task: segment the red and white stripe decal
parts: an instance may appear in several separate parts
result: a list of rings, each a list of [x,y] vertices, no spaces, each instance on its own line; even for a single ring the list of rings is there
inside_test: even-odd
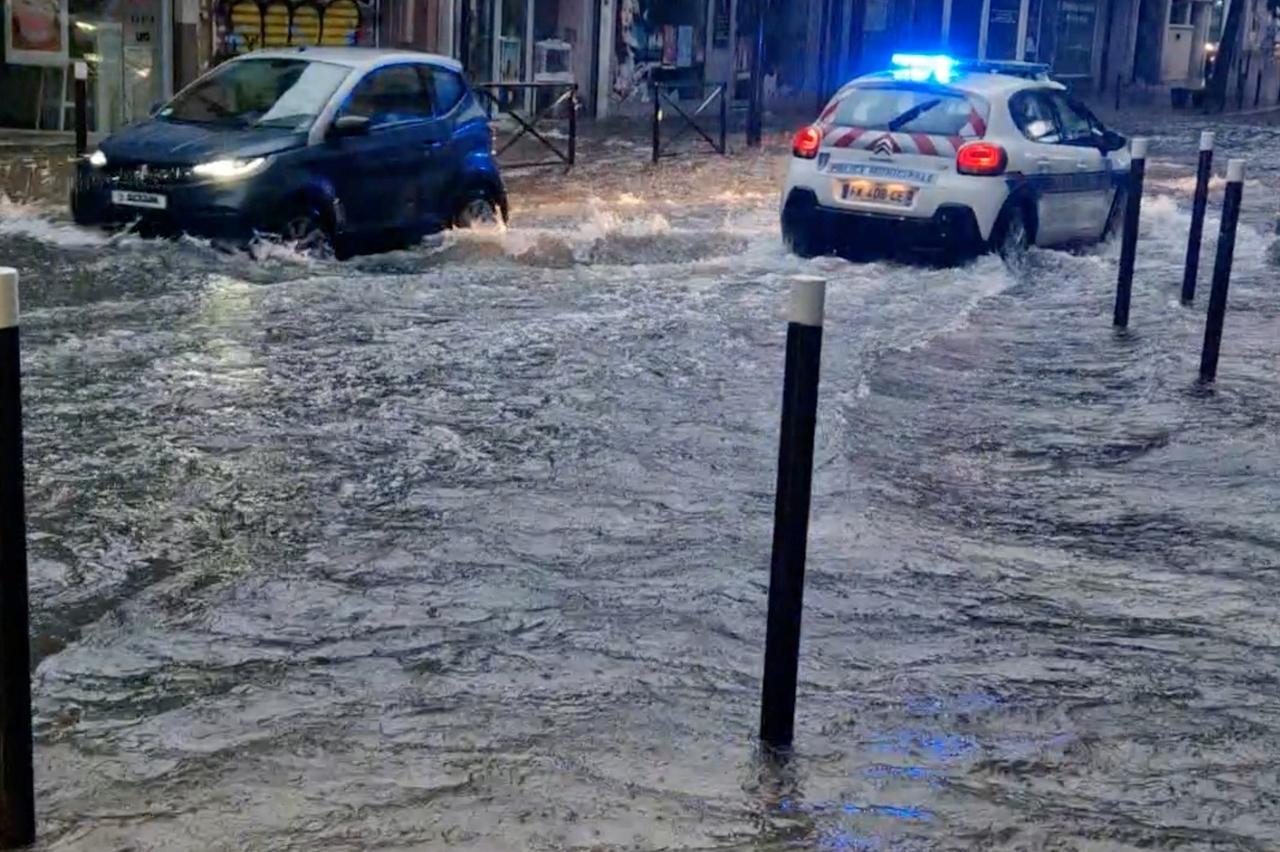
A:
[[[985,120],[975,108],[971,107],[969,121],[965,129],[972,129],[972,134],[974,138],[981,138],[985,136],[986,128]],[[962,135],[965,135],[962,129]]]
[[[842,148],[854,150],[872,150],[885,147],[884,142],[888,141],[889,153],[903,153],[952,158],[969,138],[961,136],[947,136],[930,134],[897,132],[896,133],[869,131],[865,128],[834,127],[825,135],[823,145],[827,148]]]
[[[930,156],[938,156],[939,152],[928,134],[918,133],[909,134],[916,147],[919,154]]]
[[[847,148],[854,147],[856,142],[865,135],[866,131],[864,128],[845,128],[837,127],[832,133],[828,135],[824,141],[828,143],[829,147]]]

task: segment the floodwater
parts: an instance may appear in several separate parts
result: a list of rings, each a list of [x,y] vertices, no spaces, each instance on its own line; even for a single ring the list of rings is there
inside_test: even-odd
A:
[[[414,249],[342,263],[310,262],[281,247],[253,259],[194,241],[156,243],[83,231],[41,206],[0,206],[0,261],[22,269],[40,814],[43,850],[673,849],[1074,850],[1280,848],[1280,599],[1280,303],[1270,230],[1275,184],[1248,185],[1219,382],[1211,391],[1195,385],[1205,302],[1177,304],[1195,138],[1156,141],[1128,333],[1111,329],[1116,245],[1076,254],[1036,251],[1017,273],[990,257],[955,270],[789,258],[776,231],[777,155],[642,166],[645,151],[620,141],[574,176],[519,179],[510,231],[437,237]],[[755,753],[788,276],[817,273],[829,280],[795,759],[779,769]],[[1203,278],[1214,258],[1210,220]]]

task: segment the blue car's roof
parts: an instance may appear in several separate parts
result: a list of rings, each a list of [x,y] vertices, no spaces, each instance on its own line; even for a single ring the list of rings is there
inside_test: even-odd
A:
[[[291,47],[259,50],[238,56],[235,61],[259,58],[303,58],[363,69],[369,69],[380,65],[408,61],[416,61],[438,65],[459,72],[463,70],[458,60],[435,54],[403,50],[361,47]]]

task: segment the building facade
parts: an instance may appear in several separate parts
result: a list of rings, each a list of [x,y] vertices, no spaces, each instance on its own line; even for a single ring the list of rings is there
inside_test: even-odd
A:
[[[1104,91],[1117,83],[1198,87],[1219,54],[1232,64],[1229,106],[1275,105],[1280,98],[1275,18],[1267,0],[0,0],[5,12],[0,51],[0,126],[61,131],[72,128],[72,62],[85,61],[89,68],[89,124],[92,132],[107,132],[146,115],[153,105],[221,60],[258,48],[291,45],[373,45],[409,47],[459,57],[474,80],[576,82],[587,114],[599,117],[647,110],[650,80],[659,80],[695,100],[712,85],[728,82],[735,100],[745,100],[757,10],[765,16],[765,98],[803,108],[818,102],[856,74],[886,66],[892,53],[945,51],[957,56],[1037,61],[1049,64],[1055,76],[1082,90]],[[1220,43],[1231,3],[1242,3],[1235,51],[1222,51]]]

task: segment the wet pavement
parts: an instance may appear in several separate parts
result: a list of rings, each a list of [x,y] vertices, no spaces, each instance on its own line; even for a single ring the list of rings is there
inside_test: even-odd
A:
[[[42,850],[660,849],[1059,850],[1278,849],[1280,475],[1280,305],[1270,229],[1280,177],[1269,128],[1226,132],[1223,143],[1252,157],[1219,382],[1211,391],[1195,386],[1204,310],[1177,304],[1196,135],[1182,126],[1154,141],[1130,332],[1110,328],[1117,246],[1072,254],[1036,251],[1017,273],[990,257],[955,270],[791,258],[776,233],[776,193],[785,155],[645,163],[644,141],[601,140],[574,175],[515,178],[509,231],[444,235],[413,249],[341,263],[311,262],[283,248],[232,256],[201,242],[103,238],[38,205],[0,205],[0,261],[22,269]],[[754,754],[788,275],[818,273],[829,280],[795,761],[781,770]],[[1211,215],[1203,280],[1213,258]]]

